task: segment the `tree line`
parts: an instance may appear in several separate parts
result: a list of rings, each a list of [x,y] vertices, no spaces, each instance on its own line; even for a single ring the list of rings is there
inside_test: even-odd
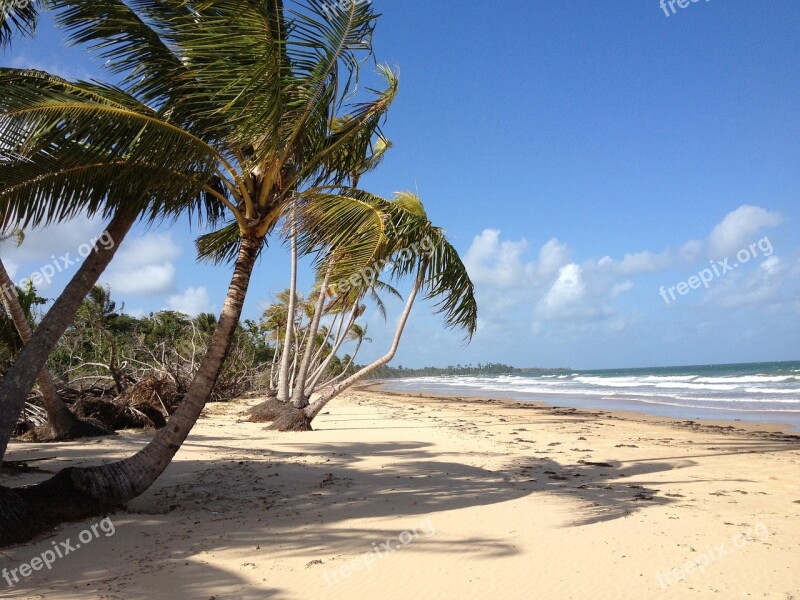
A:
[[[388,365],[384,366],[372,373],[370,377],[374,379],[384,379],[414,377],[435,376],[480,375],[523,374],[529,373],[542,374],[572,372],[567,368],[535,368],[531,367],[521,368],[499,363],[479,363],[475,365],[450,365],[446,367],[437,367],[405,368],[401,365],[394,367]]]

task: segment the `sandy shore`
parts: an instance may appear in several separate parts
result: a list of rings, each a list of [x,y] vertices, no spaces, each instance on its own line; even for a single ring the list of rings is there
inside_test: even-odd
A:
[[[171,466],[151,490],[106,520],[70,524],[31,544],[2,550],[1,567],[18,570],[50,550],[83,544],[11,587],[0,577],[0,597],[78,599],[287,599],[616,598],[800,598],[800,438],[766,427],[737,424],[702,425],[634,415],[475,399],[406,397],[377,391],[356,391],[336,400],[315,422],[316,432],[284,434],[264,431],[262,425],[238,422],[240,411],[257,401],[210,406]],[[30,464],[50,472],[72,464],[93,464],[128,455],[147,441],[147,433],[125,433],[113,439],[53,445],[12,444],[9,460],[45,459]],[[45,472],[3,477],[4,485],[21,485],[47,477]]]

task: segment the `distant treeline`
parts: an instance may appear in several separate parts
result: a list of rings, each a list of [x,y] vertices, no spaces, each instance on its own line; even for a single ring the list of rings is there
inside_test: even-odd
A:
[[[445,368],[437,367],[405,368],[401,365],[396,367],[384,366],[370,375],[371,379],[380,379],[456,375],[495,375],[499,374],[548,373],[560,373],[572,371],[568,368],[519,368],[499,363],[490,363],[484,364],[480,363],[476,366],[472,365],[451,365]]]

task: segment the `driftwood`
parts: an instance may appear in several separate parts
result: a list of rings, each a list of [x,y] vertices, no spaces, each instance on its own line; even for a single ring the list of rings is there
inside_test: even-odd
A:
[[[112,399],[104,398],[81,398],[73,404],[73,411],[82,418],[94,418],[113,430],[132,428],[159,428],[164,426],[168,417],[175,409],[180,400],[175,382],[171,375],[159,373],[148,375],[142,380],[127,388],[123,393]]]

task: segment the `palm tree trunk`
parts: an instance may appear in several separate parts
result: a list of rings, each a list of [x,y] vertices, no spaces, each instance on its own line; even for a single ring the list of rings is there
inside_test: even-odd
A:
[[[34,486],[11,490],[0,488],[0,546],[28,539],[37,532],[48,529],[61,522],[96,515],[130,500],[144,492],[167,467],[192,429],[213,390],[227,354],[240,317],[253,269],[263,238],[253,236],[242,239],[234,271],[219,321],[205,355],[184,399],[170,418],[166,426],[159,430],[147,446],[132,457],[110,464],[85,468],[70,467],[60,472],[49,480]],[[53,502],[54,497],[59,499],[58,503]]]
[[[332,385],[326,388],[317,399],[303,410],[296,410],[291,407],[276,419],[268,429],[280,431],[306,431],[311,429],[311,422],[328,403],[344,390],[392,360],[397,351],[402,334],[413,306],[414,301],[422,283],[421,274],[416,280],[410,292],[396,329],[392,345],[385,355],[346,379],[340,383]]]
[[[274,381],[275,367],[276,363],[279,352],[279,342],[276,338],[276,342],[271,363],[269,379],[269,391],[272,392],[275,388],[275,379]]]
[[[290,360],[289,349],[291,348],[294,319],[295,317],[295,307],[297,280],[297,250],[296,229],[294,209],[290,217],[292,221],[291,228],[291,260],[290,283],[290,295],[288,300],[287,327],[284,343],[284,352],[281,358],[281,367],[279,372],[278,391],[277,399],[285,403],[289,401],[290,394],[289,385],[289,376]]]
[[[307,334],[308,336],[303,354],[302,360],[298,370],[296,381],[292,396],[292,402],[295,408],[301,409],[308,405],[308,400],[305,394],[306,388],[306,382],[314,348],[313,348],[319,327],[325,303],[325,293],[332,269],[332,262],[328,267],[320,287],[318,300],[314,307],[314,313]]]
[[[345,323],[343,319],[330,353],[314,372],[308,385],[308,389],[315,389],[321,377],[325,374],[326,370],[346,338],[348,332],[357,318],[358,308],[357,304],[352,311],[346,325],[342,331],[342,325]]]
[[[328,346],[329,340],[332,338],[336,323],[340,316],[345,317],[341,312],[334,315],[329,327],[326,332],[325,338],[319,346],[314,355],[311,362],[312,368],[311,366],[312,379],[318,367],[321,363],[323,358],[322,357],[325,350]]]
[[[325,387],[325,386],[336,382],[340,380],[346,376],[348,370],[353,363],[363,342],[363,338],[360,338],[357,343],[353,355],[351,355],[347,363],[343,368],[342,373],[323,383],[318,387]]]
[[[306,416],[313,420],[326,404],[344,390],[392,360],[395,355],[406,324],[410,314],[413,304],[422,282],[421,275],[416,281],[410,292],[402,314],[398,323],[392,345],[385,355],[360,370],[340,383],[331,386],[322,392],[317,400],[305,409]]]
[[[18,417],[23,410],[25,401],[39,374],[44,367],[51,352],[73,319],[81,303],[112,259],[117,249],[137,218],[137,214],[117,213],[107,227],[106,234],[114,243],[110,245],[100,245],[96,243],[94,249],[85,259],[72,279],[47,313],[33,334],[30,341],[16,359],[0,384],[0,460],[4,455]]]

